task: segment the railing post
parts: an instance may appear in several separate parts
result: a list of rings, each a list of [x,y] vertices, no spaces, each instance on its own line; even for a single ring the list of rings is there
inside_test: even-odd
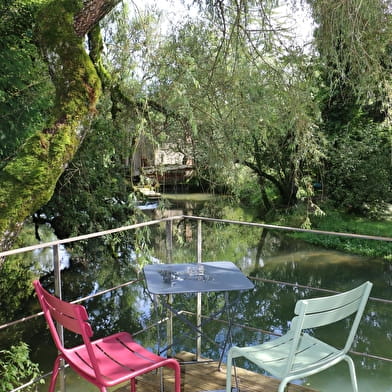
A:
[[[198,223],[197,228],[197,262],[200,263],[202,262],[202,222],[200,219],[196,222]]]
[[[53,245],[53,264],[54,272],[55,294],[60,300],[62,297],[61,268],[60,257],[59,245]],[[65,392],[65,381],[64,362],[62,359],[60,363],[61,368],[59,376],[60,382],[60,391]],[[63,326],[57,323],[57,328],[58,332],[62,345],[64,345],[64,335]]]
[[[172,262],[172,253],[173,243],[172,232],[173,222],[172,220],[168,220],[167,222],[166,220],[166,246],[167,262],[170,263]]]
[[[166,245],[167,259],[167,263],[171,263],[172,261],[173,238],[172,235],[173,221],[169,219],[166,223]],[[169,358],[172,354],[173,336],[173,316],[172,312],[168,311],[168,315],[166,327],[167,333],[166,331],[169,344],[169,348],[167,351],[167,355]],[[169,295],[168,298],[169,305],[171,306],[173,300],[172,295]]]
[[[198,330],[196,342],[196,361],[199,361],[201,353],[201,323],[202,319],[201,315],[202,305],[202,294],[197,292],[197,306],[196,319],[197,317],[196,323]],[[197,262],[200,263],[202,262],[202,221],[198,219],[197,224]]]
[[[61,278],[60,258],[59,245],[53,245],[53,260],[54,276],[55,290],[55,294],[58,298],[62,299]]]

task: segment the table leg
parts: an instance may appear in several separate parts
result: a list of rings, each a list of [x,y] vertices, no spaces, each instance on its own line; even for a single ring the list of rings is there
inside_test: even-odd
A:
[[[225,291],[225,307],[226,313],[228,320],[228,329],[225,340],[222,350],[219,362],[218,369],[221,370],[221,366],[224,354],[225,354],[228,343],[233,344],[232,333],[231,331],[232,327],[232,317],[230,308],[229,297],[229,293]],[[234,371],[235,383],[236,391],[239,391],[237,374],[236,370],[235,359],[233,359],[233,365],[232,367]]]
[[[197,331],[196,344],[196,361],[200,361],[201,351],[201,345],[202,329],[201,331],[202,325],[201,327],[202,321],[201,313],[202,307],[202,295],[201,293],[197,293],[197,303],[196,324]]]
[[[173,336],[173,314],[170,309],[169,309],[167,311],[167,336],[169,345],[167,351],[167,357],[171,357],[172,356]],[[168,298],[168,302],[169,308],[171,308],[172,308],[173,300],[173,295],[169,293]]]
[[[157,295],[153,295],[152,298],[150,297],[152,300],[154,306],[154,310],[157,316],[158,321],[157,326],[157,351],[158,355],[161,355],[161,339],[160,328],[159,313],[158,309],[159,305],[159,299]],[[158,369],[157,370],[157,374],[159,371],[160,383],[160,392],[164,392],[163,368],[162,367]]]

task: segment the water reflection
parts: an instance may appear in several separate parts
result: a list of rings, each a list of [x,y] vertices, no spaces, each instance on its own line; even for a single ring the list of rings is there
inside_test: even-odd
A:
[[[369,279],[374,285],[371,296],[392,300],[391,281],[391,264],[385,260],[358,256],[324,249],[291,239],[279,233],[258,228],[220,224],[203,223],[203,261],[216,260],[233,260],[245,272],[256,279],[256,287],[254,291],[242,294],[241,303],[246,305],[234,310],[243,325],[281,334],[287,332],[295,304],[299,299],[325,295],[309,287],[344,291],[359,285]],[[369,301],[352,350],[384,357],[391,358],[392,350],[392,327],[391,304]],[[392,364],[361,356],[353,356],[357,367],[360,390],[385,391],[392,391]],[[346,364],[341,364],[323,373],[310,377],[303,382],[319,390],[326,391],[352,391]],[[176,249],[172,258],[178,262],[194,261],[196,224],[187,222],[186,227],[177,226],[177,237],[183,239],[182,246]],[[234,330],[234,342],[239,345],[257,344],[270,337],[267,335],[237,326]],[[220,218],[242,220],[246,213],[239,219],[236,212],[217,208],[217,203],[210,207],[204,204],[202,209],[193,214],[203,216],[203,209],[209,212],[214,211],[217,215],[205,215]],[[335,343],[343,344],[348,325],[341,323],[341,334],[331,336],[331,330],[327,328],[320,332],[320,337]],[[222,330],[218,325],[206,325],[208,336],[215,336],[216,341],[221,340]],[[268,279],[308,286],[304,288],[292,287],[281,284],[265,283],[257,279]],[[215,358],[220,354],[218,350],[206,342],[204,355]],[[217,300],[211,293],[202,305],[208,308]],[[189,298],[184,299],[176,298],[177,304],[189,307],[192,303]],[[184,332],[181,325],[177,331],[177,336],[181,336]],[[189,342],[184,342],[181,349],[189,349]],[[251,368],[252,364],[243,364]],[[190,237],[194,241],[186,241]]]
[[[45,274],[53,271],[53,252],[52,248],[36,249],[31,254],[32,265],[33,264],[39,269],[35,272],[38,274]],[[52,229],[49,225],[41,225],[39,229],[41,242],[49,242],[57,240],[57,238]],[[59,247],[59,255],[60,267],[62,270],[70,267],[70,255],[62,244]]]
[[[374,285],[371,296],[392,299],[391,265],[384,260],[368,258],[326,250],[291,239],[277,232],[251,227],[211,223],[203,223],[203,261],[225,260],[234,262],[247,274],[254,279],[255,289],[248,292],[230,294],[230,301],[237,325],[233,328],[233,341],[240,346],[259,343],[271,336],[253,329],[257,328],[274,333],[285,333],[289,327],[296,301],[302,298],[320,296],[313,288],[301,288],[261,281],[267,279],[296,283],[300,285],[342,291],[358,285],[369,279]],[[63,296],[68,300],[82,297],[130,280],[141,278],[139,262],[131,251],[118,254],[110,253],[97,242],[89,241],[89,252],[83,263],[77,263],[63,273]],[[154,314],[154,307],[141,279],[140,282],[87,301],[86,306],[91,316],[96,337],[122,330],[133,332],[140,330],[151,324]],[[354,346],[354,350],[388,357],[392,356],[392,325],[391,304],[369,301]],[[7,333],[9,341],[13,334],[29,343],[32,349],[33,359],[39,362],[44,371],[50,370],[56,353],[42,318]],[[207,202],[171,201],[173,208],[164,214],[186,214],[249,221],[256,220],[251,212],[219,203],[217,199],[211,198]],[[354,356],[357,368],[360,391],[392,392],[392,364],[360,356]],[[183,220],[173,225],[173,262],[196,262],[196,244],[197,222]],[[328,392],[340,392],[351,391],[347,366],[343,364],[302,381],[316,389]],[[163,223],[160,228],[154,228],[148,237],[151,251],[155,261],[167,261],[165,228]],[[174,334],[178,338],[174,350],[194,351],[195,335],[185,324],[174,322]],[[137,336],[138,342],[158,350],[157,333],[164,339],[166,331],[163,325],[159,330],[152,328]],[[223,306],[224,294],[203,294],[203,312],[209,314]],[[210,337],[218,343],[222,343],[226,332],[226,324],[213,322],[204,324],[203,328]],[[178,295],[174,297],[174,307],[195,311],[197,299],[192,295]],[[219,358],[220,351],[218,346],[206,340],[202,345],[203,355],[210,358]],[[69,391],[90,390],[88,384],[83,384],[83,389],[70,372]],[[343,341],[343,336],[329,336],[329,330],[321,331],[323,338],[336,342]],[[162,210],[145,210],[148,218],[160,216]],[[53,278],[49,276],[43,281],[46,287],[53,288]],[[33,299],[31,312],[37,311],[37,302]],[[347,325],[341,325],[342,332],[347,329]],[[40,387],[42,391],[47,390],[47,386]]]

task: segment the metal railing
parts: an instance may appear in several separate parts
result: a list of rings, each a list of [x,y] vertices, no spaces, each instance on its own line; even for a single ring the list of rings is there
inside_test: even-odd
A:
[[[61,279],[60,256],[59,246],[85,240],[136,229],[144,227],[151,226],[166,222],[166,242],[168,258],[169,263],[171,261],[172,249],[173,245],[172,234],[173,221],[184,219],[195,220],[198,222],[197,235],[197,261],[200,262],[202,257],[202,222],[211,222],[249,226],[275,230],[297,232],[317,234],[359,239],[392,242],[392,237],[387,237],[335,232],[291,227],[249,222],[221,219],[183,215],[174,216],[130,225],[108,230],[88,234],[55,241],[0,252],[0,258],[18,254],[51,247],[53,251],[53,260],[55,284],[55,294],[61,298]]]
[[[192,220],[197,222],[196,258],[198,263],[202,261],[202,222],[208,222],[239,225],[290,232],[296,232],[318,234],[357,239],[392,242],[392,237],[387,237],[335,232],[291,227],[241,221],[184,215],[173,216],[125,226],[117,228],[49,242],[6,251],[0,253],[0,258],[33,251],[46,248],[52,248],[53,258],[53,269],[55,285],[55,294],[62,299],[62,292],[60,260],[60,246],[77,242],[141,228],[165,223],[167,261],[169,264],[172,260],[173,242],[173,222],[183,220]],[[31,319],[42,315],[42,312],[0,325],[0,330],[25,322]],[[87,299],[101,295],[133,283],[134,282],[127,282],[111,288],[80,299],[73,302],[81,302]],[[197,322],[201,323],[201,293],[197,298]],[[379,301],[392,304],[391,300],[370,297],[370,300]],[[268,280],[268,282],[279,284],[293,285],[298,286],[297,284]],[[30,385],[31,382],[15,389],[10,392],[16,392]],[[304,287],[320,291],[327,291],[324,289],[305,286]],[[388,361],[392,361],[392,359],[379,357],[375,356],[375,358]],[[197,341],[197,350],[200,350],[201,341]]]

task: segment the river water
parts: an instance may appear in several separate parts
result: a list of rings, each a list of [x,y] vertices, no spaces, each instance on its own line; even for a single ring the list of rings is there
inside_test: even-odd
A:
[[[205,223],[203,227],[203,261],[226,260],[233,262],[254,279],[255,290],[230,295],[236,322],[242,325],[233,328],[233,341],[240,346],[260,343],[269,336],[252,329],[257,328],[275,333],[287,332],[296,301],[303,298],[325,295],[308,287],[342,291],[352,288],[369,279],[374,285],[371,296],[392,300],[392,268],[391,263],[381,259],[368,258],[324,249],[291,239],[278,233],[251,227]],[[90,246],[92,257],[87,257],[85,262],[72,265],[63,272],[64,299],[75,299],[141,276],[140,265],[166,259],[164,226],[158,230],[145,234],[149,239],[151,252],[149,257],[136,257],[134,252],[121,254],[116,257],[109,256],[100,246]],[[129,286],[86,302],[97,337],[121,330],[138,331],[151,323],[155,315],[151,301],[142,283]],[[377,301],[369,301],[353,347],[355,351],[392,359],[392,305]],[[153,218],[166,214],[183,214],[249,221],[256,219],[252,213],[241,208],[219,203],[216,199],[201,197],[186,200],[178,196],[170,199],[170,206],[164,213],[160,210],[144,210],[148,217]],[[352,355],[356,365],[360,391],[392,392],[392,363],[361,355]],[[42,320],[30,322],[27,328],[16,328],[13,333],[29,343],[32,349],[32,359],[39,362],[44,371],[50,371],[55,354],[51,340]],[[348,369],[345,362],[328,370],[298,382],[324,392],[342,392],[351,391]],[[196,262],[196,224],[182,221],[174,225],[174,241],[173,262]],[[194,338],[182,323],[174,323],[174,335],[181,338],[176,343],[175,351],[194,351]],[[67,391],[96,391],[69,371],[67,379]],[[221,342],[225,333],[225,325],[211,322],[205,325],[204,331],[217,342]],[[203,297],[203,311],[210,312],[223,303],[223,297],[219,294],[208,294]],[[341,324],[338,334],[330,332],[329,328],[322,331],[320,336],[340,345],[348,324]],[[150,347],[157,348],[157,332],[154,328],[138,336],[141,342]],[[207,341],[202,342],[203,355],[209,358],[219,358],[220,348]],[[194,309],[195,299],[191,296],[176,296],[174,300],[177,307]],[[296,283],[304,288],[266,282],[259,279]],[[258,371],[255,366],[238,360],[237,364]],[[42,279],[47,286],[53,285],[51,276]],[[31,310],[38,310],[34,301]],[[160,334],[164,337],[165,331],[160,329]],[[38,390],[48,390],[46,386]]]

